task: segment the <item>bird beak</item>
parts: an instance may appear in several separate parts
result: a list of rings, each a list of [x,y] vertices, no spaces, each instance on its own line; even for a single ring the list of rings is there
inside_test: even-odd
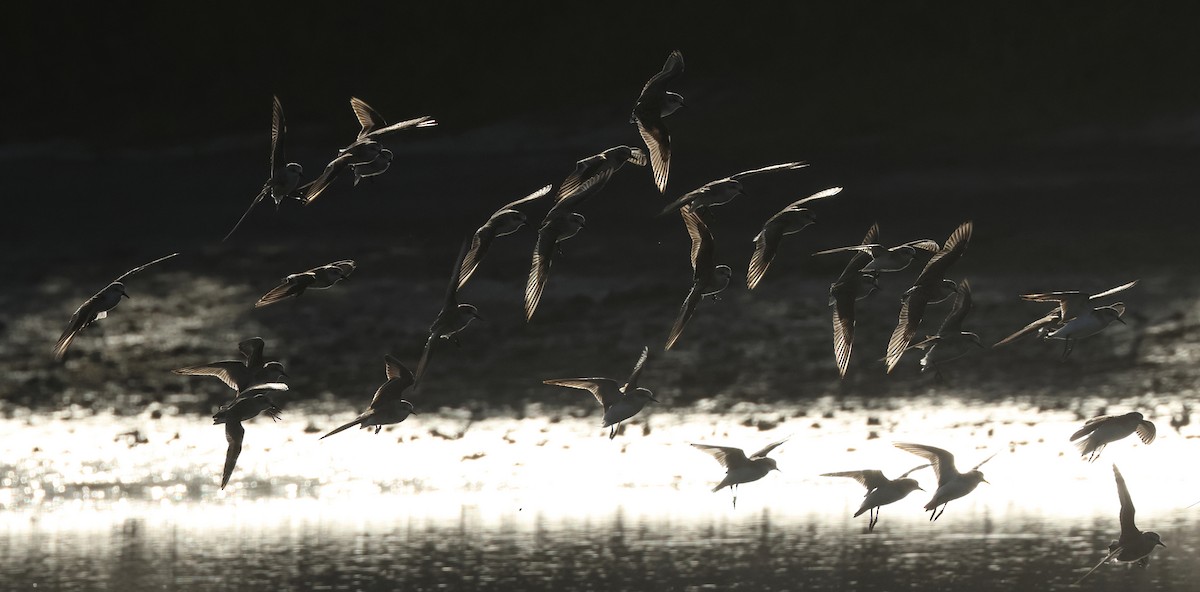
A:
[[[927,491],[922,488],[918,486],[917,489],[918,490],[923,492]]]
[[[1124,325],[1128,325],[1127,324],[1121,317],[1116,317],[1116,319],[1114,319]]]
[[[655,397],[651,395],[647,395],[648,399],[656,403],[659,403],[659,400],[655,398]]]
[[[986,483],[990,485],[990,482],[985,479],[981,478],[981,482]]]
[[[122,297],[126,298],[131,299],[131,295],[130,297],[126,292],[122,292]]]
[[[280,372],[280,376],[283,377],[288,377],[289,375],[285,372],[281,370]]]
[[[477,313],[473,313],[473,317],[483,322],[489,322],[486,318],[481,315]]]

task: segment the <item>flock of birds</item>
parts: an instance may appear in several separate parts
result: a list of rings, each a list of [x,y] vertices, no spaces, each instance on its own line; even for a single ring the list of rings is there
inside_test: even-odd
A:
[[[651,168],[655,188],[665,194],[673,151],[665,119],[685,105],[682,96],[666,88],[685,69],[681,52],[674,51],[641,91],[630,118],[646,147],[617,146],[579,161],[554,193],[551,184],[499,208],[463,243],[451,271],[442,307],[432,325],[415,373],[391,355],[385,356],[386,381],[378,388],[364,413],[323,435],[322,439],[356,426],[365,430],[402,422],[416,411],[403,392],[417,389],[436,348],[443,342],[458,343],[458,335],[475,319],[483,319],[476,307],[459,301],[459,293],[475,273],[495,238],[512,234],[529,222],[526,207],[541,200],[553,199],[539,226],[524,295],[526,320],[532,318],[543,295],[560,243],[575,236],[587,223],[578,210],[626,164]],[[856,303],[877,291],[879,274],[903,271],[922,254],[930,257],[902,298],[898,319],[884,358],[889,374],[908,351],[922,350],[921,369],[937,372],[939,367],[984,346],[978,335],[963,329],[973,304],[969,282],[947,279],[947,273],[969,246],[974,224],[968,220],[956,228],[944,243],[922,238],[889,247],[880,242],[878,226],[873,224],[859,244],[823,250],[814,255],[851,254],[845,269],[830,286],[835,364],[844,378],[853,351]],[[364,101],[353,97],[350,102],[361,128],[356,138],[338,152],[315,180],[303,185],[303,166],[285,161],[283,140],[286,129],[281,102],[274,98],[271,134],[270,176],[226,238],[236,232],[254,208],[270,197],[277,209],[287,199],[311,204],[349,169],[355,186],[363,179],[384,174],[394,157],[381,143],[385,136],[404,130],[437,126],[436,120],[425,115],[390,125]],[[717,300],[733,279],[732,267],[716,263],[715,241],[706,221],[709,211],[745,194],[744,181],[757,175],[790,171],[809,166],[804,162],[787,162],[744,171],[705,184],[668,203],[659,215],[679,214],[690,237],[693,279],[663,348],[673,348],[703,299]],[[216,377],[237,393],[214,416],[214,424],[225,424],[228,447],[220,488],[228,484],[242,449],[245,422],[263,413],[277,420],[281,412],[270,396],[287,390],[283,364],[264,358],[265,341],[255,336],[238,344],[242,358],[176,369],[175,374]],[[855,479],[868,490],[855,517],[868,512],[868,529],[874,529],[882,506],[901,500],[921,487],[909,474],[932,467],[938,486],[925,508],[936,521],[950,501],[964,497],[986,481],[979,469],[991,456],[964,473],[957,470],[952,453],[926,444],[896,443],[897,447],[928,461],[892,480],[876,469],[824,474]],[[1054,308],[995,345],[1000,346],[1028,335],[1064,342],[1064,359],[1077,341],[1100,332],[1114,322],[1123,322],[1124,303],[1101,305],[1102,300],[1135,286],[1136,280],[1097,294],[1066,291],[1022,295],[1023,300],[1054,304]],[[545,384],[589,391],[603,407],[603,425],[614,438],[620,425],[657,399],[637,382],[651,354],[645,347],[626,381],[595,377],[544,380]],[[836,197],[843,189],[835,186],[790,204],[767,220],[758,234],[746,277],[747,287],[752,290],[762,282],[786,235],[799,232],[816,220],[808,205]],[[768,454],[784,443],[784,438],[748,456],[739,448],[694,443],[694,447],[713,456],[727,471],[713,492],[730,487],[735,508],[738,485],[761,479],[779,467]],[[77,308],[53,350],[60,362],[78,333],[105,316],[127,296],[125,280],[147,268],[179,255],[175,252],[124,273]],[[1148,445],[1155,437],[1154,425],[1137,413],[1094,418],[1071,437],[1087,460],[1094,460],[1105,445],[1135,433]],[[1119,501],[1121,533],[1097,567],[1112,560],[1146,565],[1152,550],[1163,543],[1156,533],[1139,531],[1133,522],[1134,508],[1124,480],[1114,464]],[[328,289],[355,272],[355,261],[342,260],[288,276],[258,300],[255,307],[271,305],[315,289]],[[929,306],[953,298],[953,305],[935,334],[914,341]]]

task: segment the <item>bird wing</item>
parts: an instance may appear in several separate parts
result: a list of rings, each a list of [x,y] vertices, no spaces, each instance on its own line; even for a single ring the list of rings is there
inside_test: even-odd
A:
[[[463,259],[459,274],[458,288],[461,289],[469,280],[477,268],[495,236],[495,229],[488,222],[479,228],[472,237],[470,248]]]
[[[1073,584],[1073,585],[1077,586],[1100,567],[1119,555],[1124,551],[1124,547],[1118,546],[1113,549],[1098,563],[1093,567],[1082,577]]]
[[[956,297],[952,308],[950,312],[944,320],[938,331],[938,335],[943,336],[957,335],[962,332],[962,328],[963,322],[972,309],[972,299],[970,287],[967,280],[964,280],[959,283]]]
[[[1083,427],[1071,435],[1069,441],[1074,441],[1089,434],[1114,417],[1110,415],[1104,415],[1092,418],[1086,421]]]
[[[838,282],[844,282],[851,279],[852,275],[859,272],[871,261],[872,257],[869,252],[859,252],[854,255],[847,264],[842,273],[839,277]],[[868,230],[860,246],[866,246],[878,243],[879,227],[876,222]]]
[[[1098,294],[1091,295],[1089,298],[1090,301],[1096,301],[1104,298],[1124,291],[1135,286],[1138,282],[1138,280],[1134,280],[1127,283],[1107,290]]]
[[[319,439],[323,439],[341,432],[362,423],[365,418],[374,413],[374,409],[368,409],[367,411],[357,417],[353,420],[334,429],[319,438]],[[378,390],[375,398],[378,399],[379,394]]]
[[[240,422],[234,421],[225,422],[226,439],[228,443],[228,447],[225,460],[220,488],[223,490],[228,483],[242,449],[242,444],[245,432],[243,427]]]
[[[571,388],[589,391],[603,407],[606,412],[618,399],[613,394],[619,392],[620,385],[614,380],[606,378],[592,377],[588,378],[560,379],[543,380],[544,384]]]
[[[640,98],[650,95],[656,96],[664,93],[666,84],[684,71],[684,63],[682,54],[679,50],[675,50],[670,53],[661,70],[650,78],[645,84],[641,92]]]
[[[869,254],[883,246],[883,245],[867,243],[869,244],[854,245],[829,249],[820,251],[813,253],[813,256],[819,255],[832,254],[851,251]]]
[[[385,369],[388,380],[399,380],[407,386],[411,386],[415,381],[413,373],[401,362],[396,358],[390,355],[385,355]]]
[[[847,284],[835,284],[831,289],[834,301],[832,316],[835,360],[841,377],[844,378],[847,371],[852,352],[855,323],[855,303],[857,295]]]
[[[671,152],[671,140],[669,131],[658,109],[637,109],[634,113],[639,133],[649,152],[649,160],[654,176],[655,184],[660,193],[664,193],[668,181]]]
[[[305,205],[309,204],[316,200],[332,183],[334,179],[346,169],[353,157],[351,152],[347,151],[340,154],[328,164],[317,179],[301,188]]]
[[[786,442],[789,438],[785,438],[772,443],[750,455],[750,459],[754,459],[766,457],[769,453]]]
[[[908,477],[912,473],[923,468],[932,467],[932,463],[926,463],[928,464],[923,464],[913,468],[899,476],[897,479],[903,479]]]
[[[277,96],[273,96],[272,118],[271,141],[270,169],[273,175],[277,166],[283,166],[285,162],[283,147],[282,137],[285,132],[285,121],[282,106]]]
[[[1147,445],[1153,443],[1156,437],[1156,429],[1153,423],[1147,420],[1140,421],[1136,428],[1136,432],[1143,443]]]
[[[899,246],[906,246],[925,251],[935,253],[940,249],[940,245],[935,241],[928,239],[920,239],[908,242]]]
[[[180,253],[176,252],[154,260],[126,272],[112,282],[114,283],[123,281],[127,278],[151,266],[179,255]]]
[[[1004,345],[1020,338],[1043,327],[1059,322],[1061,319],[1061,311],[1057,308],[1044,316],[1028,324],[1021,329],[1009,336],[996,343],[993,347]]]
[[[972,466],[972,470],[977,470],[995,457],[997,453],[993,453],[993,454],[983,460],[973,467]]]
[[[844,189],[841,187],[831,187],[833,188],[826,189],[791,203],[783,210],[786,210],[798,208],[808,203],[834,196],[840,193]]]
[[[693,283],[692,287],[681,306],[676,319],[673,325],[664,349],[669,351],[679,338],[685,326],[693,315],[702,296],[703,291],[699,281]]]
[[[251,337],[238,343],[238,350],[247,359],[246,366],[256,368],[262,366],[263,352],[265,348],[265,341],[260,337]]]
[[[642,352],[631,373],[625,384],[620,390],[624,393],[629,393],[637,390],[637,383],[647,361],[649,356],[649,346],[643,348]]]
[[[725,180],[721,180],[708,183],[701,187],[684,194],[663,208],[656,216],[663,216],[673,211],[678,210],[694,201],[699,197],[705,193],[712,191],[712,187],[717,183]]]
[[[473,242],[473,236],[464,240],[453,264],[450,279],[447,285],[443,300],[443,306],[441,314],[448,314],[458,307],[457,292],[460,285],[461,272],[465,258]]]
[[[226,240],[237,230],[257,204],[263,200],[269,194],[270,185],[269,183],[264,185],[261,191],[253,198],[251,203],[232,229],[222,239],[222,243]]]
[[[416,128],[433,127],[437,125],[437,121],[432,116],[421,116],[416,118],[411,119],[392,124],[382,128],[371,131],[368,135],[373,139],[402,130]]]
[[[792,170],[807,167],[808,163],[801,161],[773,165],[741,172],[730,176],[729,179],[737,180],[757,174],[783,170]]]
[[[724,467],[728,470],[747,465],[749,460],[741,449],[732,447],[697,444],[692,443],[692,446],[712,456]]]
[[[272,289],[261,297],[255,304],[255,309],[272,304],[301,293],[316,281],[316,276],[313,271],[289,275],[281,284]]]
[[[693,207],[684,207],[679,211],[691,239],[690,259],[694,273],[694,278],[707,277],[714,267],[713,256],[713,239],[711,233],[698,212]]]
[[[856,480],[870,492],[890,482],[882,472],[878,470],[861,470],[859,471],[851,471],[828,473],[820,475],[827,477],[844,477]]]
[[[1120,540],[1127,540],[1127,537],[1138,537],[1140,533],[1135,524],[1135,508],[1123,477],[1116,465],[1114,463],[1113,470],[1121,507],[1120,514],[1121,533]]]
[[[530,271],[525,291],[525,310],[527,321],[531,318],[539,303],[545,287],[556,246],[556,239],[555,220],[551,220],[542,226],[533,252]]]
[[[547,185],[534,192],[514,201],[508,203],[499,209],[496,213],[502,212],[506,210],[513,209],[520,205],[536,200],[547,195],[553,187],[552,183],[551,185]]]
[[[377,125],[386,125],[384,118],[364,101],[355,97],[351,97],[350,102],[353,111],[360,124],[361,128],[357,138],[362,139],[372,132]]]
[[[929,284],[935,283],[944,277],[945,273],[951,265],[959,259],[969,244],[973,228],[973,222],[967,221],[960,225],[950,236],[944,245],[927,263],[918,277],[914,285]]]
[[[235,391],[239,389],[239,382],[243,381],[248,375],[247,366],[240,360],[224,360],[205,365],[179,368],[171,371],[175,374],[189,376],[213,376]]]
[[[896,447],[924,458],[930,462],[938,479],[938,485],[941,486],[960,475],[955,466],[954,457],[951,453],[943,449],[925,445],[910,443],[894,443]]]
[[[564,180],[560,185],[556,193],[555,200],[556,204],[576,195],[584,192],[594,186],[595,182],[591,183],[584,187],[585,182],[596,179],[598,173],[602,173],[604,169],[608,169],[608,176],[601,175],[606,181],[614,171],[614,167],[606,167],[607,160],[602,153],[577,161],[575,168]]]
[[[431,357],[433,347],[438,337],[437,332],[431,332],[424,347],[421,358],[420,358],[414,378],[414,387],[420,380]]]
[[[747,287],[752,290],[758,285],[764,276],[778,249],[779,244],[783,236],[769,220],[760,232],[755,238],[755,248],[748,267],[747,276]]]
[[[898,363],[913,337],[922,319],[928,300],[923,290],[916,290],[903,299],[896,327],[889,341],[886,358],[887,372],[890,373]]]

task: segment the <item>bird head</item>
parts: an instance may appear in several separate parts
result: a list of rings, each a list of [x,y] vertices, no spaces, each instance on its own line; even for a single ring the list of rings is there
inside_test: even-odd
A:
[[[662,108],[660,116],[665,117],[686,106],[684,99],[680,94],[673,92],[666,92],[664,95]]]
[[[1121,317],[1124,311],[1123,306],[1119,308],[1115,306],[1106,306],[1106,307],[1095,308],[1095,312],[1100,319],[1104,321],[1105,325],[1110,324],[1115,321],[1128,325]]]
[[[478,309],[473,305],[464,303],[458,305],[457,310],[461,315],[465,315],[471,318],[486,322],[488,320],[479,314]]]
[[[108,287],[111,291],[118,294],[122,297],[127,298],[131,298],[126,291],[124,284],[120,282],[114,282]]]
[[[1143,533],[1144,540],[1145,539],[1148,541],[1153,541],[1154,546],[1162,546],[1165,548],[1166,546],[1161,540],[1160,534],[1151,531],[1147,531]]]
[[[717,265],[714,270],[714,275],[718,278],[722,280],[728,280],[732,275],[732,270],[730,266],[726,265]]]
[[[970,332],[966,332],[962,333],[976,346],[982,348],[984,347],[981,341],[981,338],[977,334]]]
[[[302,177],[303,175],[303,167],[298,163],[288,163],[285,168],[286,171],[290,172]]]
[[[640,398],[657,403],[659,402],[653,395],[652,390],[640,387],[634,391],[633,395]]]
[[[276,381],[278,377],[286,377],[288,376],[284,370],[284,367],[282,363],[278,361],[271,361],[263,364],[263,371],[269,374],[272,373],[277,374]]]
[[[401,400],[400,404],[403,408],[407,410],[408,414],[415,415],[417,414],[414,407],[412,403],[406,400]]]
[[[782,472],[778,467],[775,459],[769,458],[762,458],[762,463],[769,467],[768,472],[772,470]]]
[[[964,476],[971,480],[978,482],[986,483],[991,484],[984,477],[983,473],[978,470],[972,470],[965,474]]]

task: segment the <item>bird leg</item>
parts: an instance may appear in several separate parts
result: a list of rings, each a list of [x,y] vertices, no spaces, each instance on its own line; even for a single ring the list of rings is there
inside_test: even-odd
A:
[[[732,500],[733,508],[736,509],[737,495],[737,489],[738,485],[734,484],[731,489],[733,495]]]
[[[1073,341],[1069,338],[1065,339],[1064,348],[1063,354],[1061,359],[1065,361],[1069,356],[1073,349]]]
[[[381,433],[380,432],[382,427],[381,425],[377,425],[376,427],[375,425],[375,434]]]
[[[869,510],[869,525],[868,530],[872,531],[878,519],[879,506]]]
[[[948,506],[948,501],[947,503],[943,504],[941,508],[940,512],[937,513],[936,516],[932,517],[931,520],[937,520],[940,516],[945,511],[947,504]]]

